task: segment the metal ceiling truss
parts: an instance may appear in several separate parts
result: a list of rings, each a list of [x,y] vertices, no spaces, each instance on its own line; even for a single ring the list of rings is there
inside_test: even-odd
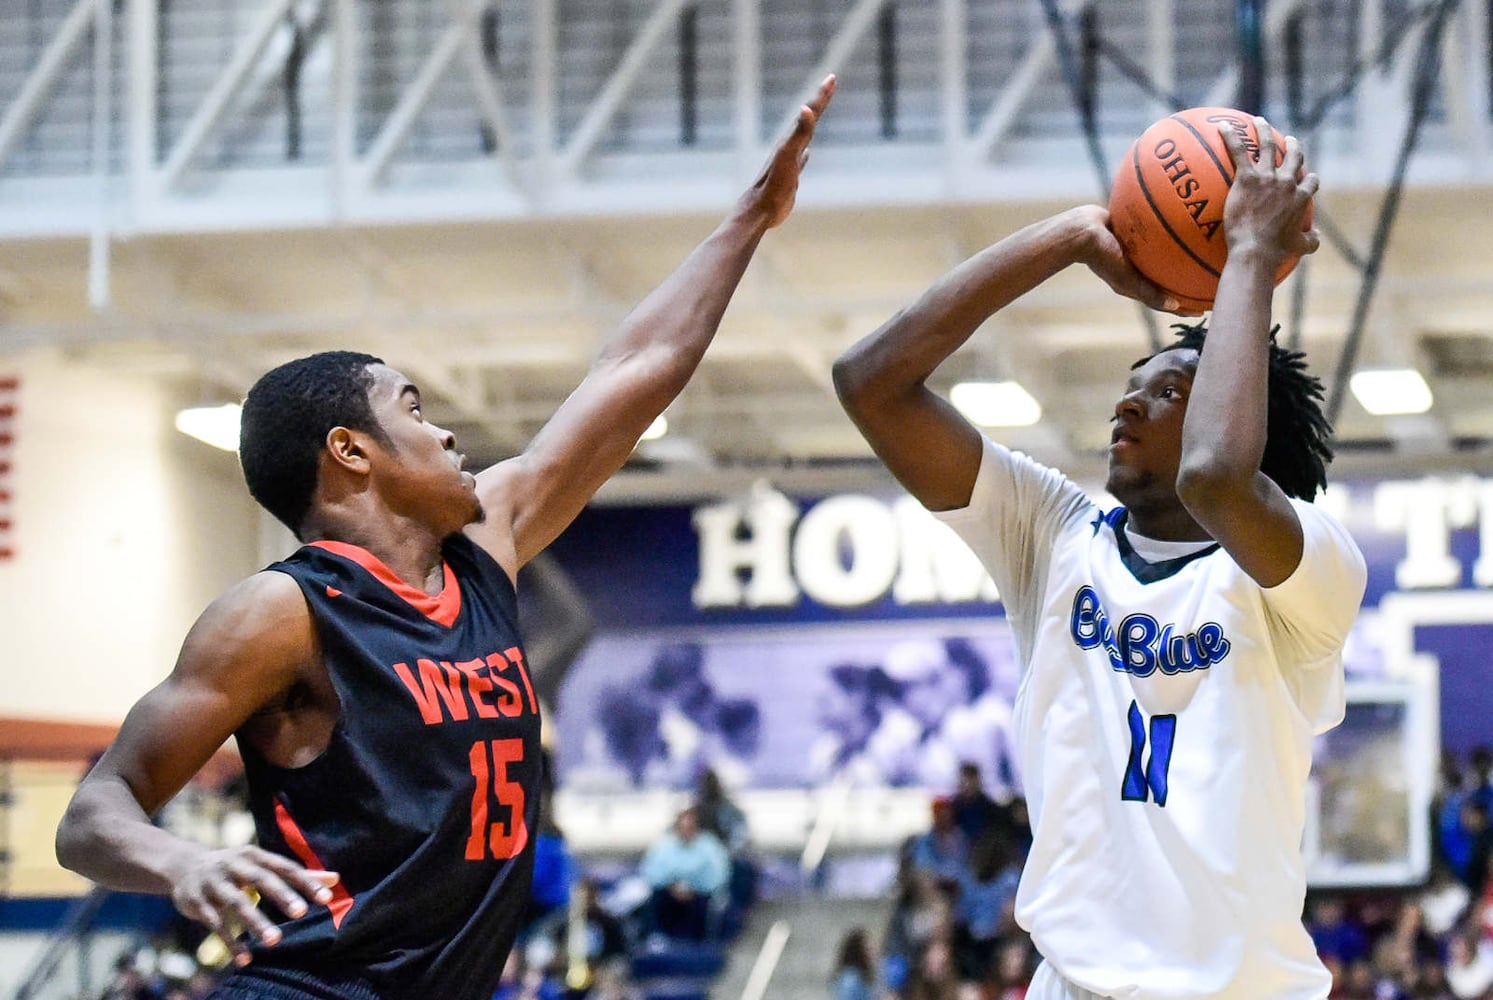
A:
[[[1234,102],[1239,96],[1240,66],[1224,46],[1212,79],[1178,79],[1179,51],[1200,42],[1184,36],[1175,0],[1099,5],[1090,0],[1039,0],[1031,25],[995,66],[972,66],[972,16],[984,7],[1009,20],[1016,0],[937,0],[935,21],[918,21],[909,0],[857,0],[820,16],[835,23],[808,63],[786,67],[762,19],[785,16],[777,0],[421,0],[440,30],[398,38],[402,60],[419,59],[390,107],[373,107],[363,77],[372,53],[367,21],[373,0],[263,0],[236,24],[220,26],[233,45],[184,122],[165,118],[162,71],[189,50],[168,32],[158,0],[75,0],[63,18],[41,25],[51,36],[28,55],[30,68],[0,117],[0,233],[77,235],[99,229],[101,213],[111,231],[127,233],[342,223],[582,216],[598,211],[667,212],[718,206],[756,169],[767,146],[826,71],[841,71],[849,88],[876,89],[884,127],[876,147],[919,147],[926,159],[823,156],[839,179],[837,200],[955,202],[1004,191],[1034,198],[1092,186],[1072,164],[1035,163],[1043,148],[1061,139],[1042,119],[1062,103],[1055,76],[1081,104],[1082,139],[1093,162],[1168,105]],[[1452,3],[1467,30],[1444,36],[1440,74],[1451,147],[1476,171],[1489,140],[1487,34],[1487,0]],[[1356,18],[1356,66],[1337,89],[1318,79],[1318,102],[1294,125],[1309,131],[1367,75],[1375,76],[1374,109],[1357,109],[1358,123],[1382,116],[1386,97],[1403,112],[1410,107],[1413,73],[1394,78],[1387,54],[1440,0],[1391,18],[1386,0],[1346,4]],[[29,170],[15,158],[63,78],[92,76],[92,110],[84,122],[94,167],[85,175]],[[464,85],[463,126],[489,136],[487,155],[450,157],[431,168],[431,156],[405,157],[413,130],[439,98],[450,104],[453,78]],[[585,54],[561,47],[592,45],[563,20],[607,8],[628,40],[582,99],[561,89]],[[1341,4],[1278,0],[1259,18],[1257,46],[1291,73],[1313,74],[1312,60],[1285,60],[1305,18],[1325,19]],[[243,117],[283,114],[289,137],[279,163],[237,165],[230,146]],[[647,88],[677,94],[681,136],[673,148],[631,148],[626,135],[660,107],[636,99]],[[918,87],[936,91],[936,142],[902,138],[896,116]],[[912,81],[896,50],[913,23],[935,32],[936,73]],[[699,35],[729,40],[728,94],[702,93]],[[489,33],[497,23],[523,34],[527,66],[522,78],[494,66]],[[301,99],[312,91],[331,108],[328,116],[300,115]],[[730,145],[696,141],[709,124],[725,125]],[[975,71],[999,75],[994,88],[973,86]],[[285,109],[263,98],[271,87],[285,91]],[[1113,24],[1142,46],[1107,37]],[[1284,95],[1299,112],[1299,80]],[[1102,120],[1095,116],[1100,95],[1111,104]],[[128,85],[115,94],[116,69]],[[328,153],[302,155],[312,144]]]

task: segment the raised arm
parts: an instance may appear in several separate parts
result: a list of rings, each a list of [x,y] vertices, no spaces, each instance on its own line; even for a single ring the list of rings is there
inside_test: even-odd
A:
[[[925,383],[928,377],[991,315],[1073,263],[1085,263],[1118,292],[1157,308],[1174,310],[1177,304],[1133,270],[1107,226],[1107,211],[1097,206],[1081,206],[1020,230],[957,266],[911,305],[847,351],[834,365],[834,381],[843,405],[884,463],[911,494],[931,510],[952,510],[968,505],[980,463],[980,432]]]
[[[1192,385],[1184,425],[1177,494],[1195,520],[1262,586],[1275,586],[1290,576],[1300,561],[1303,543],[1300,523],[1285,493],[1260,470],[1267,434],[1268,402],[1267,386],[1271,307],[1275,272],[1287,257],[1314,252],[1319,244],[1315,230],[1302,232],[1303,215],[1319,184],[1315,174],[1301,175],[1304,157],[1295,137],[1287,138],[1282,165],[1273,167],[1276,151],[1272,130],[1262,117],[1254,120],[1260,138],[1258,160],[1253,160],[1232,130],[1221,129],[1237,170],[1225,207],[1224,228],[1228,249],[1206,341]]]
[[[686,385],[715,334],[727,306],[763,235],[790,215],[816,123],[833,95],[836,80],[827,78],[811,103],[801,108],[795,129],[779,146],[760,175],[729,216],[664,282],[640,303],[602,347],[585,379],[521,454],[478,475],[478,487],[489,521],[468,531],[512,573],[545,548],[570,523],[605,481],[625,463],[644,431]]]
[[[308,872],[285,858],[254,847],[214,850],[182,839],[152,824],[151,818],[253,713],[284,695],[316,650],[311,616],[296,584],[281,573],[260,573],[231,590],[208,608],[188,635],[173,673],[131,708],[116,739],[78,787],[58,829],[57,858],[66,867],[115,890],[170,895],[180,912],[205,924],[230,943],[239,962],[248,960],[247,946],[235,938],[245,928],[268,946],[279,940],[279,933],[243,890],[254,889],[292,917],[305,913],[309,901],[327,902],[335,875]]]

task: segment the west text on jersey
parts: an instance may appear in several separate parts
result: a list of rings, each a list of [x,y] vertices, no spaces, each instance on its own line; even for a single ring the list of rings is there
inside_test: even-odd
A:
[[[514,646],[502,652],[495,652],[484,657],[454,662],[417,658],[413,670],[406,661],[393,664],[392,669],[410,693],[425,723],[431,725],[449,721],[464,721],[474,716],[481,719],[516,718],[526,710],[537,714],[537,706],[520,647]]]
[[[1183,632],[1177,624],[1160,622],[1146,613],[1132,613],[1121,620],[1117,630],[1113,627],[1096,591],[1088,584],[1076,590],[1070,620],[1070,635],[1081,649],[1105,648],[1113,669],[1143,677],[1159,669],[1166,675],[1206,668],[1226,658],[1231,646],[1220,625],[1209,621],[1191,632]]]

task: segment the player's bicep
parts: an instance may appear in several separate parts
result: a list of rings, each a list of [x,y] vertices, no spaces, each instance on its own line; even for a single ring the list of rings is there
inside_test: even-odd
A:
[[[657,369],[670,363],[659,351],[643,350],[626,357],[598,363],[520,454],[485,471],[477,477],[479,496],[489,519],[496,523],[476,530],[476,539],[492,552],[503,525],[511,531],[512,573],[540,553],[568,526],[602,486],[627,460],[650,423],[672,399],[658,387],[668,381]],[[494,552],[500,563],[509,567],[500,553]]]
[[[983,443],[980,432],[947,401],[920,384],[903,393],[870,401],[860,401],[842,393],[845,408],[877,455],[909,493],[932,512],[960,509],[969,503],[981,462]]]
[[[1302,526],[1290,500],[1265,473],[1256,472],[1250,484],[1240,489],[1225,487],[1186,500],[1189,512],[1247,574],[1264,588],[1276,586],[1291,576],[1300,564],[1303,551]]]
[[[173,672],[131,708],[117,736],[87,780],[122,780],[145,812],[154,813],[179,790],[250,716],[285,694],[314,655],[315,639],[310,613],[296,583],[282,573],[261,573],[228,592],[205,611],[188,635]]]

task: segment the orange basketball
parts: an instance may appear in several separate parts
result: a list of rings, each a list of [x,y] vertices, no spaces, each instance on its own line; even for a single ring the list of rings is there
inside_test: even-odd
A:
[[[1183,306],[1199,310],[1211,308],[1227,253],[1223,229],[1224,203],[1233,178],[1234,167],[1217,125],[1225,122],[1241,136],[1252,155],[1258,155],[1258,139],[1252,116],[1238,110],[1218,107],[1200,107],[1177,112],[1149,126],[1127,152],[1117,172],[1109,203],[1110,224],[1131,263],[1147,278],[1179,299]],[[1294,269],[1300,257],[1293,257],[1282,264],[1274,277],[1277,285]],[[1284,159],[1284,138],[1273,128],[1277,165]],[[1302,229],[1311,229],[1313,211],[1309,205]]]

